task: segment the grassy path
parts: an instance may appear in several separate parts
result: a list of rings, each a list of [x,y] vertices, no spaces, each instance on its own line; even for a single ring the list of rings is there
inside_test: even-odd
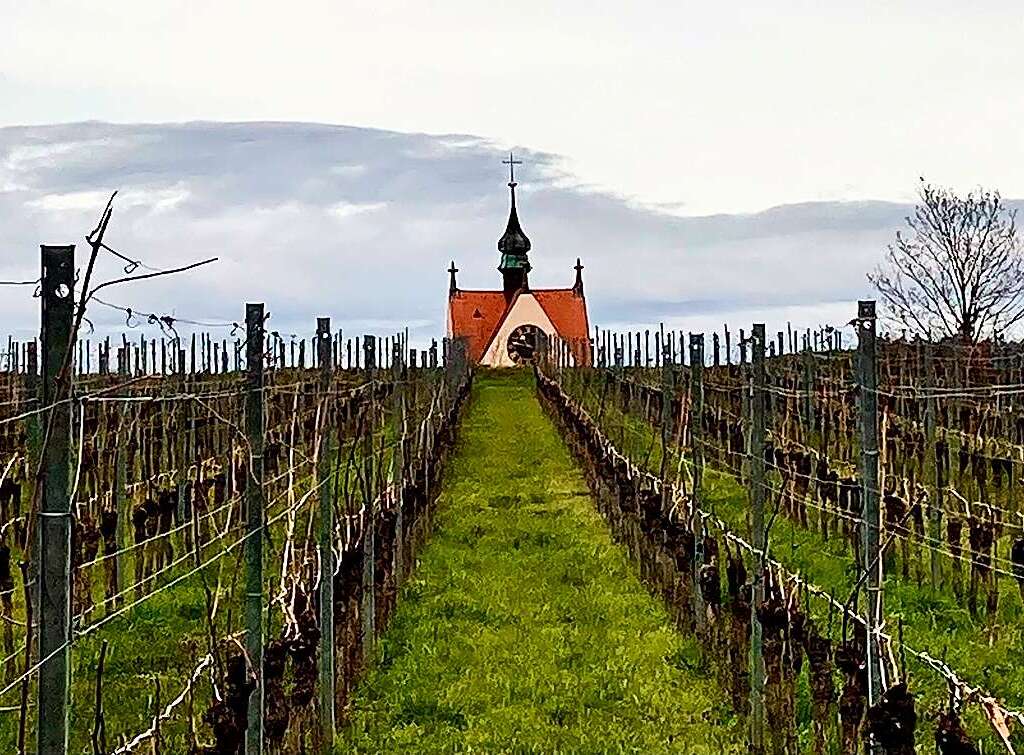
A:
[[[479,375],[465,422],[459,452],[451,464],[432,539],[402,597],[394,621],[379,645],[377,664],[358,690],[343,750],[370,752],[741,752],[741,733],[704,666],[695,643],[675,632],[663,607],[642,587],[620,548],[612,543],[577,467],[535,398],[532,377],[525,371]]]

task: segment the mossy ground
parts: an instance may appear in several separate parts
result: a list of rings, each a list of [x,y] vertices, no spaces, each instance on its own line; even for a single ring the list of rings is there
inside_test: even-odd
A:
[[[532,376],[521,370],[478,375],[457,453],[447,473],[431,539],[402,594],[392,625],[380,640],[373,669],[359,687],[339,751],[380,752],[743,752],[741,724],[731,716],[694,642],[674,631],[664,607],[642,587],[622,548],[612,542],[574,461],[536,400]]]

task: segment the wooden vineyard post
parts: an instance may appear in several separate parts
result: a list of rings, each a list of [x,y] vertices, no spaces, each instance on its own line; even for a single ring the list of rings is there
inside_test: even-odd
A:
[[[39,650],[37,752],[58,755],[67,753],[70,674],[69,665],[71,505],[69,488],[71,403],[65,399],[69,394],[73,331],[74,285],[74,246],[41,246],[42,344],[42,406],[51,408],[44,414],[47,430],[42,455],[42,495],[38,526],[39,534],[38,568],[40,617],[39,622]]]
[[[39,406],[38,402],[40,388],[38,370],[38,356],[36,340],[27,342],[26,365],[26,372],[24,380],[26,403],[24,409],[35,408]],[[35,414],[28,418],[27,427],[26,449],[29,463],[29,469],[38,469],[42,438],[42,431],[41,422],[43,415]]]
[[[668,457],[669,449],[674,433],[673,421],[674,417],[673,406],[675,391],[675,374],[667,358],[659,360],[661,367],[662,393],[661,420],[661,459],[659,476],[664,482],[669,472]],[[671,507],[671,492],[668,485],[664,485],[664,492],[666,508]]]
[[[858,302],[857,332],[858,336],[857,382],[859,389],[859,408],[861,431],[861,471],[863,503],[863,563],[868,571],[866,582],[867,601],[865,614],[867,641],[868,708],[872,707],[879,701],[882,691],[881,650],[877,631],[882,614],[882,560],[880,556],[881,517],[879,491],[879,435],[878,421],[875,301],[867,300]]]
[[[753,585],[751,605],[750,677],[751,711],[750,749],[752,753],[764,753],[764,699],[765,677],[762,642],[762,628],[757,615],[757,608],[764,600],[763,554],[766,548],[764,527],[765,473],[764,447],[765,439],[765,328],[763,324],[754,324],[751,338],[752,354],[752,366],[749,388],[749,401],[751,416],[749,462],[751,509],[751,538],[756,562],[753,571]],[[746,352],[741,340],[741,353]]]
[[[376,362],[376,338],[364,335],[362,342],[364,353],[364,368],[367,372],[370,397],[367,404],[368,419],[364,427],[365,438],[363,451],[366,485],[362,521],[362,569],[360,615],[362,662],[363,670],[367,668],[372,654],[375,637],[376,609],[376,539],[375,492],[373,482],[376,478],[374,466],[374,438],[376,431],[376,386],[374,378]]]
[[[187,494],[191,489],[188,483],[188,466],[189,451],[193,459],[199,459],[187,445],[185,428],[194,424],[195,403],[189,400],[186,405],[179,401],[174,403],[172,408],[175,430],[173,446],[175,461],[171,468],[176,469],[175,504],[175,513],[177,522],[182,523],[190,519],[191,509],[191,501],[187,499]],[[175,536],[183,552],[186,547],[185,535],[189,528],[184,528]],[[188,392],[188,380],[181,380],[181,390],[183,394]],[[167,564],[173,562],[173,557],[168,557]],[[167,538],[168,546],[171,538]]]
[[[811,436],[815,430],[813,397],[814,383],[814,356],[808,343],[806,344],[803,353],[804,392],[803,401],[803,410],[805,426],[805,444],[809,446]]]
[[[396,507],[395,516],[394,577],[396,590],[401,586],[404,574],[404,527],[401,488],[403,480],[404,468],[405,411],[406,407],[404,384],[405,380],[403,360],[404,349],[401,343],[397,343],[393,345],[392,368],[392,416],[395,450],[392,459],[392,482],[395,494],[392,504]]]
[[[336,483],[330,463],[331,445],[328,441],[333,426],[328,409],[333,403],[330,397],[333,366],[330,318],[320,316],[317,320],[317,356],[320,373],[320,388],[322,399],[321,436],[319,442],[318,470],[319,476],[319,511],[320,611],[319,677],[318,684],[322,749],[325,754],[333,751],[335,732],[335,670],[334,605],[334,552],[333,548],[335,487]]]
[[[929,502],[928,516],[929,536],[934,544],[942,543],[941,522],[941,514],[943,507],[943,488],[942,469],[936,452],[936,420],[937,410],[935,393],[934,368],[932,357],[932,344],[930,338],[924,342],[924,385],[930,394],[926,400],[924,423],[926,442],[925,465],[930,457],[934,466],[936,497],[935,502]],[[931,583],[933,589],[938,589],[941,581],[940,548],[932,546],[930,550]],[[924,477],[924,468],[921,475]],[[912,494],[916,496],[916,490]]]
[[[707,616],[702,593],[700,589],[702,569],[704,565],[704,521],[701,508],[702,503],[701,491],[704,461],[702,430],[702,420],[704,401],[703,381],[704,335],[689,334],[690,365],[690,451],[693,463],[692,518],[691,523],[695,546],[692,579],[697,632],[704,633]]]
[[[119,443],[115,450],[114,463],[114,488],[112,492],[112,502],[116,516],[115,545],[112,570],[113,575],[111,587],[113,595],[120,595],[123,580],[121,574],[123,563],[119,555],[127,538],[130,516],[129,508],[126,501],[125,488],[127,483],[126,452]],[[123,604],[123,598],[118,598],[107,608],[111,613]]]
[[[264,376],[263,371],[264,349],[264,304],[246,304],[246,331],[247,386],[245,420],[245,429],[249,450],[249,476],[245,488],[247,523],[245,551],[246,571],[246,649],[249,661],[257,675],[257,683],[249,698],[245,748],[245,755],[263,755],[263,690],[262,677],[264,644],[262,614],[264,601],[263,590],[264,493],[263,486],[264,448]]]

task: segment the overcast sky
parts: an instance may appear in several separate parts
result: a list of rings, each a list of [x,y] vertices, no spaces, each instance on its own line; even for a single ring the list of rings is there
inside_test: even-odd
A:
[[[81,2],[0,2],[0,125],[37,127],[0,129],[0,215],[4,277],[34,274],[38,243],[81,240],[112,188],[122,189],[110,237],[135,256],[163,265],[219,254],[219,268],[180,282],[119,291],[121,302],[210,318],[231,318],[245,298],[265,297],[285,329],[327,313],[357,329],[412,321],[424,334],[440,332],[448,259],[457,259],[463,286],[494,285],[495,245],[508,211],[501,152],[513,145],[522,152],[522,222],[534,242],[535,284],[568,285],[575,256],[583,256],[593,320],[624,324],[671,319],[694,331],[725,320],[847,320],[853,299],[868,293],[864,277],[898,227],[921,177],[963,189],[981,184],[1024,197],[1024,90],[1017,80],[1024,67],[1024,12],[1019,2],[772,3],[418,2]],[[35,328],[34,304],[9,295],[0,305],[9,329]],[[87,120],[129,124],[44,127]]]
[[[411,325],[417,337],[437,336],[443,329],[449,260],[457,261],[461,288],[499,287],[497,242],[508,216],[507,176],[494,143],[469,136],[443,137],[347,127],[289,123],[146,125],[79,124],[0,128],[0,210],[6,279],[37,278],[39,243],[79,243],[81,265],[87,248],[81,243],[113,189],[120,189],[107,239],[111,247],[152,267],[167,268],[214,256],[221,258],[214,266],[171,279],[141,282],[104,291],[108,303],[192,320],[229,322],[239,318],[244,301],[266,301],[276,327],[285,332],[309,332],[315,315],[329,315],[346,330],[377,331]],[[555,154],[523,150],[518,214],[533,243],[531,283],[539,287],[572,285],[575,257],[583,258],[585,286],[594,323],[622,326],[664,322],[698,332],[727,322],[739,328],[756,319],[802,326],[850,320],[854,300],[868,291],[863,272],[873,266],[909,207],[885,202],[823,202],[787,205],[757,213],[680,217],[574,184]],[[36,328],[38,303],[28,286],[3,289],[0,317],[26,334]],[[96,307],[91,312],[98,327],[124,324],[126,315]],[[104,254],[96,279],[122,276],[120,259]]]
[[[474,134],[559,155],[576,178],[643,202],[659,202],[689,214],[757,210],[785,203],[824,199],[909,200],[919,174],[957,186],[995,185],[1011,196],[1024,196],[1024,86],[1024,5],[1017,0],[922,0],[842,2],[630,2],[518,0],[514,2],[348,0],[236,1],[41,0],[33,2],[0,1],[0,120],[8,125],[99,119],[127,122],[203,120],[300,120],[421,132]]]

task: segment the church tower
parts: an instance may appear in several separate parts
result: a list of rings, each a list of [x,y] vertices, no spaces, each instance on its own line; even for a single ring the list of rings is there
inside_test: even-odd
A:
[[[511,195],[511,203],[509,219],[504,233],[497,244],[501,257],[498,269],[502,274],[504,283],[503,288],[506,299],[511,300],[519,290],[528,290],[528,274],[531,268],[528,258],[528,253],[531,248],[531,242],[522,230],[517,213],[515,191],[517,184],[514,178],[514,165],[522,162],[515,160],[511,152],[508,161],[502,161],[510,167],[510,180],[508,184]]]
[[[508,367],[533,363],[543,344],[556,337],[567,348],[574,364],[591,365],[592,347],[589,337],[589,323],[582,276],[583,266],[580,260],[576,260],[574,285],[570,288],[531,288],[529,284],[531,241],[522,230],[516,207],[514,165],[520,164],[511,153],[503,163],[510,166],[509,188],[511,204],[506,228],[497,245],[500,253],[499,269],[503,279],[503,289],[464,289],[456,278],[458,270],[453,261],[448,271],[447,331],[449,338],[464,339],[470,363],[496,367]]]

